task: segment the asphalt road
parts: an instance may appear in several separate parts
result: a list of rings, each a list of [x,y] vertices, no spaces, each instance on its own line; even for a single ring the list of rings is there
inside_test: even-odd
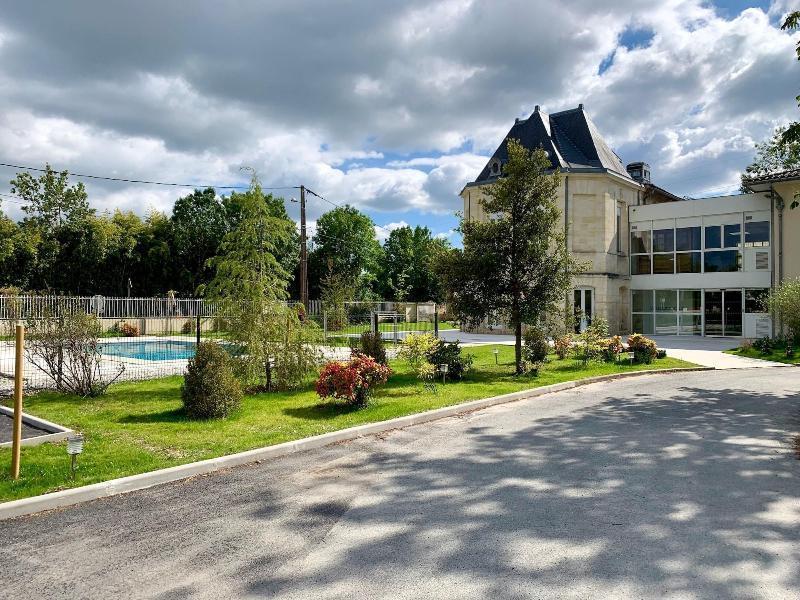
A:
[[[800,464],[791,451],[791,437],[800,430],[800,369],[755,369],[646,377],[588,386],[271,462],[90,503],[62,511],[0,523],[0,588],[5,598],[214,598],[245,597],[318,598],[800,598]]]

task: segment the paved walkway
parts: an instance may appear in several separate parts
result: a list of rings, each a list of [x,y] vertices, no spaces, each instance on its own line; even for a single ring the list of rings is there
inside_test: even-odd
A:
[[[111,498],[57,512],[0,523],[0,581],[8,598],[497,598],[668,598],[672,599],[797,598],[800,587],[800,462],[794,458],[789,441],[800,429],[800,369],[746,370],[660,375],[587,386],[227,472]]]

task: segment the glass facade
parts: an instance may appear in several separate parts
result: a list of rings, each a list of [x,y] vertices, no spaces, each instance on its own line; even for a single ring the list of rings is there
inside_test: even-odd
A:
[[[751,313],[765,313],[769,290],[760,288],[750,289],[735,288],[720,290],[681,289],[651,290],[631,290],[631,324],[633,333],[661,335],[713,335],[742,336],[744,315]]]

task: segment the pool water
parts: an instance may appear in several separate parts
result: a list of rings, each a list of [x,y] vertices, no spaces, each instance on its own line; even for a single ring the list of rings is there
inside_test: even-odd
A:
[[[105,356],[114,357],[130,358],[142,360],[157,361],[184,360],[194,357],[196,344],[192,341],[164,340],[152,340],[144,341],[139,340],[127,342],[113,342],[101,343],[102,351]]]

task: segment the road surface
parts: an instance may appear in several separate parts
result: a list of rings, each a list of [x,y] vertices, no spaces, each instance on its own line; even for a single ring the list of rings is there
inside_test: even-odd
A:
[[[574,598],[799,598],[800,589],[800,463],[791,452],[791,439],[800,429],[800,369],[783,368],[652,376],[583,387],[266,463],[90,503],[56,512],[0,523],[0,579],[5,598]]]

